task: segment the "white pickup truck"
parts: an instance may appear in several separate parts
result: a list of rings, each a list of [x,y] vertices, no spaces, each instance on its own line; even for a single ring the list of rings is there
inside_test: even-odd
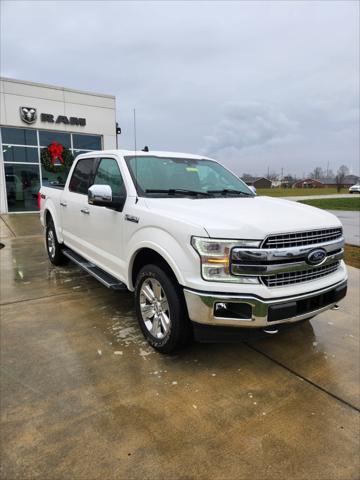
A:
[[[42,187],[40,192],[41,220],[46,230],[46,244],[50,261],[57,266],[70,258],[108,287],[135,291],[135,308],[141,330],[151,345],[162,353],[172,352],[191,338],[210,341],[235,338],[241,327],[259,328],[274,333],[280,324],[305,320],[336,305],[346,295],[347,273],[343,258],[344,237],[341,224],[335,216],[322,210],[290,201],[258,196],[236,176],[216,161],[206,157],[179,153],[113,150],[86,153],[78,156],[73,164],[64,187]]]

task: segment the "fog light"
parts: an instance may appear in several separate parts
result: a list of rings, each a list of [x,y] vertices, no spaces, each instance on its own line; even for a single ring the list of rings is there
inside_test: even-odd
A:
[[[236,319],[243,320],[252,321],[252,305],[245,303],[223,302],[217,302],[214,306],[214,316],[217,317]]]

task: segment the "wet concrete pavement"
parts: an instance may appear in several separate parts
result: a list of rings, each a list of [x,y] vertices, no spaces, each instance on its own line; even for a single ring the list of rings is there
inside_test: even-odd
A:
[[[359,468],[359,270],[350,268],[349,294],[338,311],[325,312],[311,321],[283,331],[276,336],[247,338],[245,342],[231,345],[195,344],[176,356],[162,356],[149,347],[138,330],[134,316],[132,295],[108,290],[75,266],[53,267],[47,260],[39,227],[30,216],[26,219],[14,215],[5,218],[7,227],[0,230],[0,240],[6,246],[0,250],[1,272],[1,479],[93,479],[102,478],[133,479],[221,479],[357,479]]]

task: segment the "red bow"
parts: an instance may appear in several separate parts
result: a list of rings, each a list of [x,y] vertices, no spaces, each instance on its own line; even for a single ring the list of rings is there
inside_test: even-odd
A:
[[[48,148],[48,150],[51,155],[51,164],[54,165],[55,165],[56,160],[59,159],[62,164],[64,164],[64,161],[62,157],[62,153],[64,149],[64,147],[60,144],[54,141],[51,144]]]

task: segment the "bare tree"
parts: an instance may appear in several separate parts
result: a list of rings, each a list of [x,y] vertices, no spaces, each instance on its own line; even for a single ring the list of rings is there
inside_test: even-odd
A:
[[[327,173],[327,178],[331,178],[331,179],[335,178],[335,175],[332,169],[329,169]]]
[[[310,178],[314,179],[318,179],[324,177],[325,177],[325,175],[324,171],[321,167],[317,167],[309,174]]]
[[[269,171],[269,173],[268,173],[266,178],[268,178],[270,180],[275,181],[273,180],[278,180],[279,176],[279,174],[274,171]]]
[[[340,189],[344,187],[344,181],[346,174],[347,176],[349,172],[349,168],[345,165],[341,165],[343,166],[340,166],[337,172],[336,178],[336,182],[337,192],[339,192],[342,190]]]
[[[254,177],[254,176],[248,173],[243,173],[241,177],[242,179],[246,180],[253,179]]]

